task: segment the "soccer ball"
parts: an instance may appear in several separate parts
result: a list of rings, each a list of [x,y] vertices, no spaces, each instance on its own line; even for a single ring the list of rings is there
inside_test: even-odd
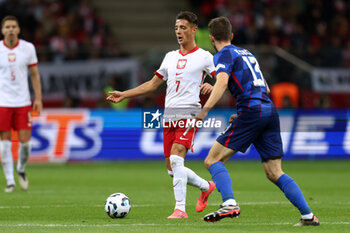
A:
[[[112,218],[124,218],[129,213],[131,208],[131,204],[129,199],[125,194],[121,193],[113,193],[106,199],[105,206],[105,210],[108,216],[110,216]]]

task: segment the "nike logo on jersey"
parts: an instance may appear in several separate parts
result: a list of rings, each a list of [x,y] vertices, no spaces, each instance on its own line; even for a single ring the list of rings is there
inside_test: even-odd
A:
[[[180,140],[188,140],[188,138],[186,138],[180,137]]]
[[[176,181],[178,182],[174,185],[172,186],[175,187],[179,184],[180,181]]]
[[[176,73],[176,76],[183,74],[184,73]]]

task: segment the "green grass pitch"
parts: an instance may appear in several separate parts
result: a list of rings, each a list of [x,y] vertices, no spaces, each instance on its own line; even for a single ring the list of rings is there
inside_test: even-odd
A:
[[[150,232],[154,233],[161,232],[182,233],[211,232],[322,232],[350,232],[350,161],[285,161],[283,167],[285,172],[289,174],[300,186],[311,208],[321,222],[321,227],[292,227],[301,218],[296,208],[290,204],[279,189],[266,179],[260,161],[228,161],[227,166],[232,178],[235,197],[241,208],[241,214],[239,218],[228,218],[216,223],[206,223],[202,219],[206,213],[216,210],[221,202],[220,194],[216,190],[209,198],[208,207],[201,213],[195,212],[195,205],[200,192],[189,185],[187,193],[187,207],[188,219],[174,220],[168,220],[167,216],[171,214],[174,206],[174,200],[172,188],[172,180],[168,175],[163,161],[139,162],[80,163],[62,164],[30,164],[26,170],[30,179],[30,189],[24,192],[17,186],[15,193],[3,193],[4,179],[1,173],[0,212],[0,232],[9,233],[15,232],[36,233],[66,232],[70,233],[79,232],[87,233],[92,232]],[[132,205],[131,211],[125,219],[110,219],[104,211],[104,204],[106,197],[115,192],[123,192],[130,198]],[[203,161],[187,161],[186,165],[208,180],[210,175],[203,165]]]

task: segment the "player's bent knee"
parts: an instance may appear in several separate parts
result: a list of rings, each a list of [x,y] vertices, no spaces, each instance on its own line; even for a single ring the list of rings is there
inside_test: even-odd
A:
[[[271,181],[273,182],[273,177],[271,173],[266,172],[265,175],[266,173],[266,178]]]
[[[208,156],[204,161],[204,164],[207,169],[209,169],[210,166],[216,162],[219,162],[217,161],[211,157]]]
[[[267,172],[266,173],[267,180],[268,178],[271,182],[276,183],[279,178],[281,175],[281,173],[277,173]]]
[[[181,155],[183,156],[187,154],[187,148],[183,145],[176,143],[174,143],[171,150],[170,154],[173,154],[181,156]]]

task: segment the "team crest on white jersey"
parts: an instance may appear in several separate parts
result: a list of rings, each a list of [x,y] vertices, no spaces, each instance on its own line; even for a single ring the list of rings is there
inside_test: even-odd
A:
[[[185,68],[187,63],[187,59],[179,59],[177,65],[177,69],[184,69]]]
[[[9,53],[8,56],[8,61],[11,62],[15,62],[16,60],[16,54],[14,53]]]

